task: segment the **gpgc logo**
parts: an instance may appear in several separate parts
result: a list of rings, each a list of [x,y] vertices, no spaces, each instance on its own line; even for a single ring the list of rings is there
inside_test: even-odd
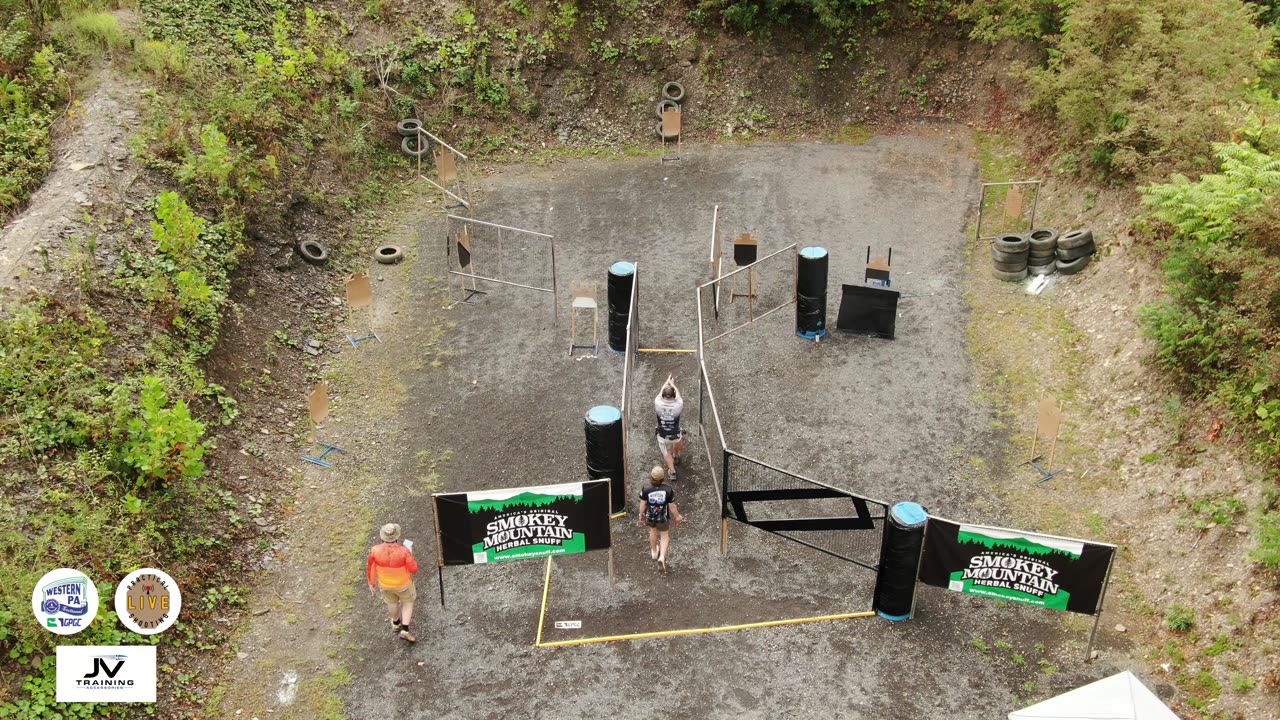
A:
[[[61,635],[72,635],[88,627],[96,616],[99,600],[95,585],[85,574],[72,569],[60,568],[44,575],[32,591],[32,608],[37,619],[48,631]]]

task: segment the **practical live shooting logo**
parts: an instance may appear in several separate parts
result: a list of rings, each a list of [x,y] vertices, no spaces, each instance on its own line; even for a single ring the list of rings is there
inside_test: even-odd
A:
[[[94,583],[83,573],[69,568],[61,568],[47,573],[37,582],[32,594],[32,609],[38,621],[49,631],[61,635],[72,635],[86,628],[95,619],[98,608],[99,597]]]
[[[181,592],[176,582],[165,572],[151,568],[144,568],[132,572],[123,579],[116,590],[114,600],[115,608],[121,623],[133,632],[144,635],[154,635],[169,629],[177,621],[181,608]]]

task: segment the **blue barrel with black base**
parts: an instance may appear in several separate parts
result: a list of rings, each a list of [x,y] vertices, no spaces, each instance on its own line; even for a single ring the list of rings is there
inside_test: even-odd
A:
[[[826,317],[826,298],[828,282],[828,254],[826,249],[821,247],[806,247],[799,252],[796,285],[796,332],[799,337],[816,340],[827,334]]]
[[[587,475],[591,480],[610,479],[612,514],[624,512],[626,497],[625,489],[622,416],[618,408],[611,406],[595,406],[588,411],[585,420],[586,453]]]
[[[615,263],[609,268],[607,293],[608,303],[608,330],[609,348],[616,353],[624,353],[626,349],[628,322],[630,311],[632,289],[635,277],[635,266],[632,262],[620,261]]]
[[[928,514],[922,506],[913,502],[900,502],[892,507],[887,520],[881,553],[880,565],[873,597],[873,609],[880,617],[892,621],[903,621],[911,618],[914,608],[914,598]]]

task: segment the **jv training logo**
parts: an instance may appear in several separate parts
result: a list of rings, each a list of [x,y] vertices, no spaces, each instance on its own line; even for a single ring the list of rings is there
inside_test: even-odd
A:
[[[156,702],[156,646],[58,646],[56,650],[56,702]]]
[[[168,573],[152,568],[144,568],[133,572],[125,577],[117,588],[114,599],[115,608],[120,621],[130,630],[141,635],[153,635],[165,631],[175,623],[181,609],[182,598],[178,585]]]
[[[94,583],[84,574],[72,569],[60,568],[44,575],[38,582],[32,592],[32,608],[37,619],[48,631],[61,635],[71,635],[79,632],[92,623],[97,613],[99,597]]]

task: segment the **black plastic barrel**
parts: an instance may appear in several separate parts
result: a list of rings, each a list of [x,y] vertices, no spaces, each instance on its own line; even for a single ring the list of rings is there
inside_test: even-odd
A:
[[[610,349],[618,353],[624,353],[626,349],[627,335],[627,326],[630,310],[631,296],[635,273],[635,265],[625,261],[618,261],[609,268],[607,293],[608,299],[608,333]]]
[[[586,455],[587,472],[590,479],[609,479],[611,491],[611,513],[625,512],[626,493],[625,488],[622,419],[621,412],[613,406],[595,406],[588,411],[585,421]]]
[[[798,336],[809,339],[816,339],[826,335],[826,299],[828,279],[828,254],[826,249],[821,247],[806,247],[799,252],[796,293],[796,332]]]
[[[880,566],[873,597],[873,610],[883,618],[893,621],[901,621],[909,619],[913,613],[914,599],[925,528],[928,517],[926,510],[915,502],[901,502],[891,508],[882,545]]]

